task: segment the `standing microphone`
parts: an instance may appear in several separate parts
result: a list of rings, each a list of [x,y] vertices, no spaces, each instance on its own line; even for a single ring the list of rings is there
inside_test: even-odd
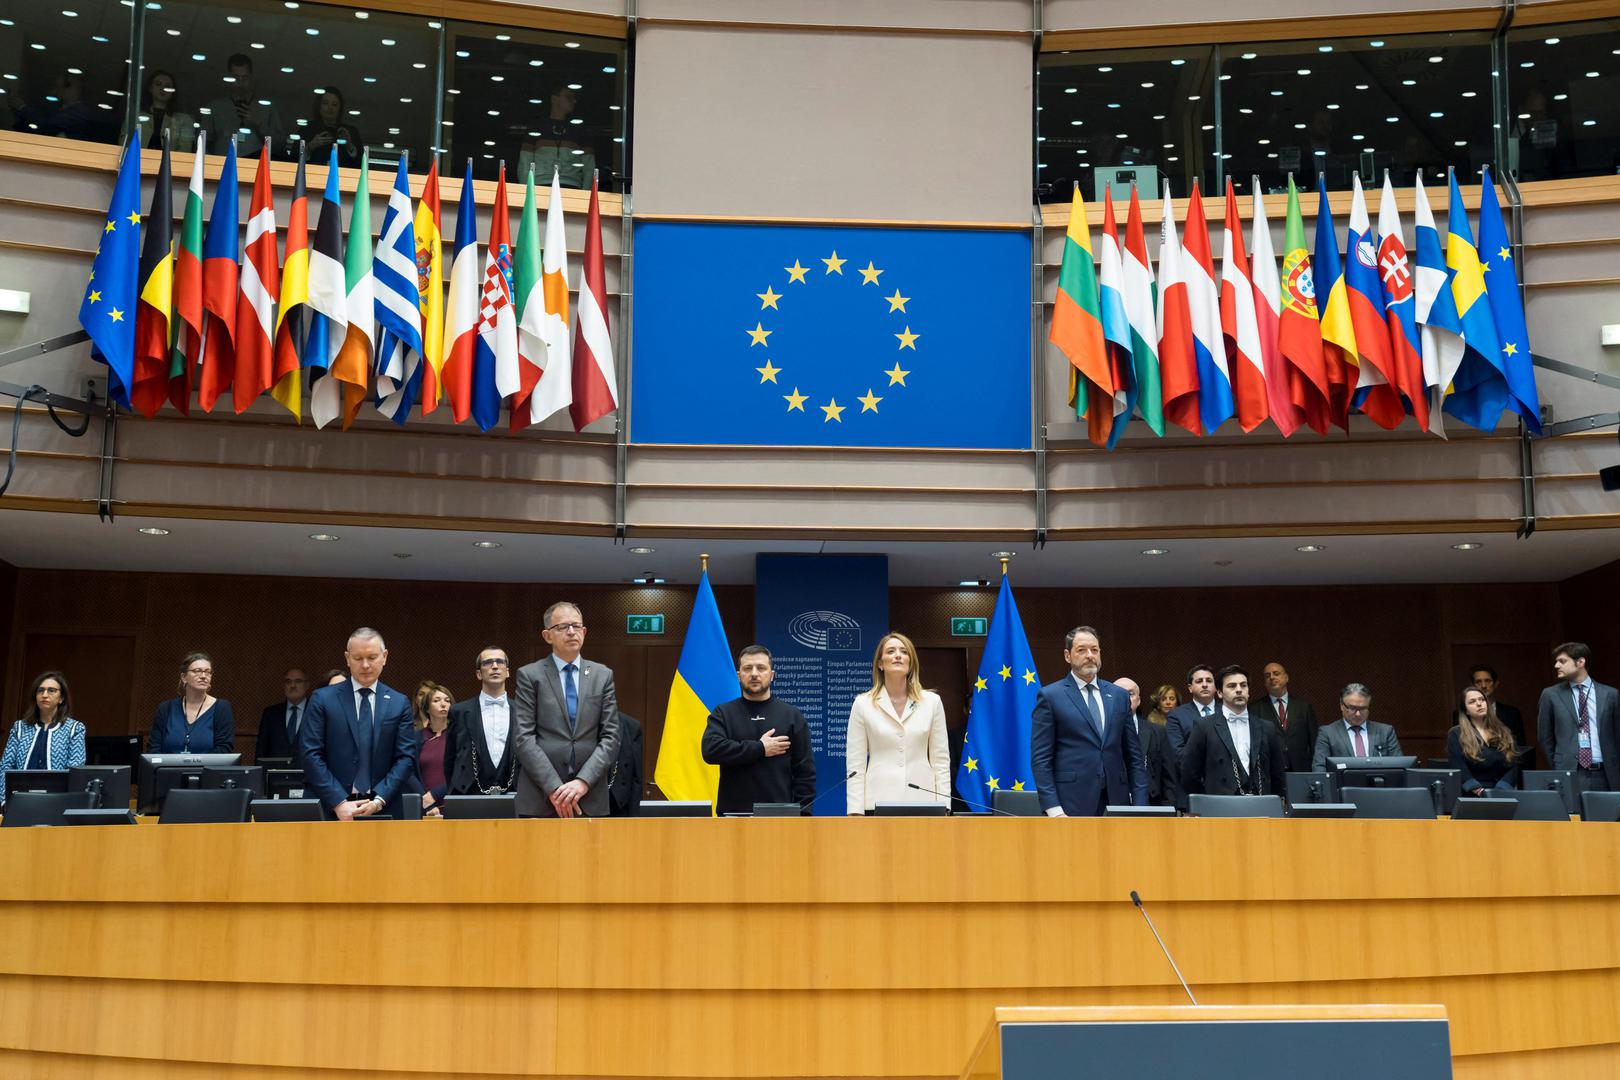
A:
[[[967,798],[963,796],[959,796],[966,805],[975,809],[987,811],[996,815],[1014,817],[1019,816]],[[950,796],[946,793],[936,791],[915,783],[908,783],[907,787],[949,800]]]
[[[1136,890],[1131,890],[1130,898],[1134,905],[1142,914],[1178,980],[1194,1006],[1198,1005],[1197,1001],[1164,943],[1147,913]]]
[[[815,795],[805,806],[805,810],[812,810],[817,802],[827,795],[844,787],[857,773],[858,769],[850,769],[844,777],[834,785],[826,790]]]

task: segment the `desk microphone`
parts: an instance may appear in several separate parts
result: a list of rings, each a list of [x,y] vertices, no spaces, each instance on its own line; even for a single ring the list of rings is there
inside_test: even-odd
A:
[[[1198,1002],[1187,984],[1169,951],[1148,915],[1136,890],[1131,890],[1130,895],[1131,901],[1142,914],[1177,978],[1193,1005],[1197,1006]]]
[[[967,798],[963,796],[958,796],[967,806],[1001,816],[1017,817],[1019,816]],[[908,783],[908,787],[939,797],[950,798],[948,794],[924,787],[915,783]]]
[[[825,791],[818,793],[805,805],[805,809],[812,810],[817,802],[827,795],[844,787],[857,773],[858,769],[851,769],[840,781]]]

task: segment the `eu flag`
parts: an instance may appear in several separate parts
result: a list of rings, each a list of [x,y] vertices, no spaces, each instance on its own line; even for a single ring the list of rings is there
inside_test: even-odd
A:
[[[1035,791],[1030,749],[1032,717],[1040,687],[1028,641],[1015,602],[1009,578],[1004,574],[972,695],[961,760],[956,779],[957,793],[977,812],[991,805],[995,790]]]
[[[1529,431],[1540,434],[1541,429],[1539,400],[1533,369],[1520,284],[1513,264],[1512,250],[1490,173],[1488,168],[1483,170],[1480,212],[1479,253],[1486,291],[1502,351],[1501,365],[1509,392],[1508,408],[1520,415]]]
[[[1030,238],[1026,233],[651,222],[635,226],[636,288],[631,436],[640,443],[1025,449],[1030,446]]]
[[[138,129],[125,150],[79,314],[79,322],[92,341],[92,356],[109,367],[109,397],[128,409],[133,381],[141,222],[138,206],[140,191],[140,145]]]

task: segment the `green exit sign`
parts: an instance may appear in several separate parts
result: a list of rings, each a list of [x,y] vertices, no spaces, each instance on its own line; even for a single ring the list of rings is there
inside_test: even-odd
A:
[[[627,633],[631,635],[662,635],[665,631],[665,616],[661,614],[644,614],[640,615],[627,615]]]
[[[987,636],[988,622],[987,618],[953,617],[951,621],[951,636],[956,637]]]

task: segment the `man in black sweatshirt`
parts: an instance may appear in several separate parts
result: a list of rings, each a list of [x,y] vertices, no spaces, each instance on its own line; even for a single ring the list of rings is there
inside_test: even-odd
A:
[[[806,719],[799,709],[771,695],[770,689],[774,674],[770,650],[762,645],[751,645],[740,652],[738,675],[744,696],[718,705],[709,716],[702,742],[702,759],[720,767],[717,813],[752,813],[756,803],[798,803],[806,815],[816,792],[815,769]]]

